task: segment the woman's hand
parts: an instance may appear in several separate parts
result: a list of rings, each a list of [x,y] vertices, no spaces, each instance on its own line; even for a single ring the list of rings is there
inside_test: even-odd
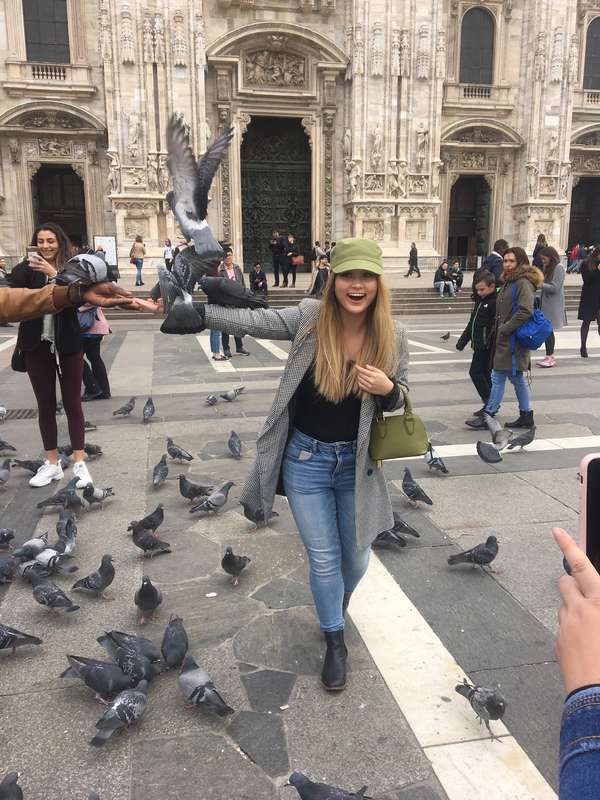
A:
[[[130,301],[128,308],[138,311],[148,311],[155,314],[159,314],[163,312],[164,308],[162,298],[156,301],[151,299],[146,299],[135,297]]]
[[[571,569],[572,576],[563,575],[559,580],[559,588],[564,603],[559,611],[559,630],[555,645],[555,652],[562,674],[565,690],[568,693],[587,685],[600,684],[600,576],[587,556],[563,529],[554,528],[552,532]]]
[[[57,269],[48,262],[40,255],[36,253],[32,253],[28,258],[28,262],[31,268],[35,271],[43,273],[53,279],[58,273]]]
[[[358,385],[361,390],[373,395],[386,396],[393,390],[394,384],[384,372],[367,364],[363,367],[355,365],[358,376]]]

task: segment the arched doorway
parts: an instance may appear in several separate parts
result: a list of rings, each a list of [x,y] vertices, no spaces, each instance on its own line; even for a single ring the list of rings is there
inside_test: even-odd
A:
[[[87,234],[85,201],[83,181],[70,165],[56,164],[43,164],[32,179],[32,195],[34,222],[36,226],[45,222],[55,222],[61,226],[76,246],[81,246],[88,243]]]
[[[264,268],[271,266],[270,239],[273,230],[278,230],[281,234],[294,233],[305,260],[305,269],[310,269],[310,253],[312,244],[311,225],[311,153],[307,137],[298,118],[252,117],[243,139],[241,147],[242,225],[244,261],[248,270],[255,261],[260,261]]]
[[[586,177],[580,179],[573,189],[572,193],[570,222],[568,242],[569,248],[578,242],[587,246],[600,243],[600,177]]]
[[[488,252],[489,244],[489,234],[491,191],[489,185],[482,175],[469,176],[461,175],[451,189],[447,256],[451,258],[459,258],[468,267],[476,267],[477,255],[484,255]]]

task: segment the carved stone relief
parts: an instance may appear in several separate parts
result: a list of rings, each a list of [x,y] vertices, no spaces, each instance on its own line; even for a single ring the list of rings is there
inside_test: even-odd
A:
[[[55,111],[37,111],[26,113],[16,119],[13,124],[17,124],[27,128],[44,128],[70,130],[79,129],[92,129],[91,125],[85,121],[68,113]]]
[[[112,61],[112,35],[110,21],[110,15],[107,0],[101,0],[99,11],[99,52],[101,61],[106,62]]]
[[[87,154],[88,160],[91,166],[98,166],[99,162],[99,156],[96,144],[93,140],[87,144]]]
[[[205,38],[205,28],[204,19],[201,14],[196,14],[195,47],[195,56],[196,66],[204,68],[206,65]]]
[[[377,174],[369,173],[365,174],[364,183],[365,192],[383,193],[385,186],[385,174]]]
[[[424,80],[430,78],[430,34],[428,25],[424,24],[419,27],[418,36],[416,66],[416,73],[417,79]]]
[[[381,220],[364,220],[362,224],[362,233],[364,238],[376,241],[381,241],[384,237],[384,222]]]
[[[506,140],[502,133],[496,130],[483,127],[475,126],[461,130],[453,135],[449,140],[455,142],[475,144],[482,144],[499,143]]]
[[[107,155],[109,159],[109,185],[111,194],[118,194],[121,190],[121,167],[118,152],[114,150],[107,150]]]
[[[216,82],[217,86],[217,99],[221,101],[231,99],[231,72],[227,69],[218,69]]]
[[[306,59],[302,56],[289,53],[283,53],[266,49],[248,52],[244,59],[245,72],[244,77],[245,84],[249,86],[269,86],[291,88],[306,88]]]
[[[427,234],[427,222],[424,220],[416,220],[408,219],[405,224],[405,240],[410,241],[422,241],[426,240]]]
[[[129,157],[134,161],[138,158],[139,150],[140,120],[138,112],[131,112],[125,115],[127,126],[127,144]]]
[[[370,161],[372,170],[375,172],[379,171],[382,160],[383,152],[383,131],[379,122],[377,122],[375,127],[372,131],[371,136],[372,141]]]
[[[133,239],[139,234],[143,237],[148,237],[149,233],[149,221],[147,217],[126,217],[124,221],[124,230],[126,237]]]
[[[362,171],[359,163],[353,160],[349,162],[347,176],[347,194],[350,199],[354,199],[361,193],[362,185]]]
[[[222,233],[224,241],[230,241],[232,233],[231,224],[231,197],[230,174],[230,162],[229,153],[227,150],[221,162],[220,172],[221,176],[221,201],[222,199],[221,214]],[[228,106],[218,106],[219,128],[219,133],[223,133],[229,126],[230,122],[230,110]]]
[[[421,122],[416,134],[416,165],[418,170],[423,171],[429,152],[429,130],[425,126],[423,122]]]
[[[435,74],[436,78],[444,78],[446,74],[446,34],[444,30],[440,30],[437,34],[435,61]]]
[[[371,76],[375,77],[379,77],[383,75],[384,50],[383,39],[383,28],[381,20],[377,20],[373,24],[371,46]]]
[[[173,52],[173,62],[175,66],[186,67],[188,58],[188,44],[185,29],[184,20],[184,16],[181,10],[177,9],[173,16],[172,44]]]
[[[410,77],[411,56],[410,33],[407,28],[401,30],[400,35],[400,77]]]
[[[30,180],[32,180],[40,169],[43,164],[39,161],[27,161],[27,167]]]
[[[155,59],[154,52],[154,34],[150,17],[146,16],[143,21],[142,30],[143,55],[145,63],[153,63]]]
[[[138,187],[147,185],[147,175],[146,170],[142,167],[122,167],[123,186],[131,186]]]
[[[167,154],[160,154],[158,161],[158,185],[160,193],[165,193],[169,190],[170,180],[170,173],[167,166]]]
[[[546,67],[546,33],[542,31],[538,33],[536,41],[536,47],[534,57],[534,79],[538,82],[543,81],[545,77]]]
[[[20,144],[18,139],[14,138],[10,138],[7,143],[9,152],[10,163],[17,165],[21,163],[21,149]]]
[[[559,180],[559,196],[564,199],[568,196],[569,181],[571,176],[571,163],[566,162],[561,165]]]
[[[550,83],[560,83],[562,80],[564,61],[563,50],[564,35],[561,27],[557,27],[554,31],[552,53],[550,69]]]
[[[436,198],[439,196],[440,178],[440,174],[442,163],[440,160],[433,160],[431,167],[431,193],[432,197]]]
[[[408,179],[408,188],[409,194],[427,194],[428,188],[428,178],[424,175],[411,175]]]
[[[391,38],[390,67],[390,73],[392,77],[400,77],[400,30],[393,28]]]
[[[559,136],[558,131],[554,130],[550,132],[546,155],[546,171],[549,173],[553,173],[557,167],[559,152]]]
[[[251,116],[245,112],[241,112],[238,116],[238,125],[241,138],[244,136],[251,121]],[[304,125],[304,119],[303,122]]]
[[[164,63],[166,59],[165,30],[165,25],[163,15],[156,13],[154,19],[154,49],[155,61],[158,63]]]
[[[528,197],[533,197],[537,196],[539,169],[537,163],[532,161],[526,164],[527,180]]]
[[[573,171],[581,173],[594,172],[600,172],[600,156],[594,155],[587,156],[580,154],[575,154],[572,159]]]
[[[395,198],[406,197],[406,162],[399,162],[395,160],[390,160],[388,163],[388,193]],[[400,175],[400,164],[404,165],[402,179]]]
[[[577,138],[573,145],[574,147],[578,146],[595,147],[600,147],[600,131],[593,131],[578,138]]]
[[[158,190],[158,157],[156,153],[147,155],[147,185],[150,192],[156,193]]]
[[[579,35],[574,33],[571,37],[571,42],[569,50],[568,63],[568,80],[570,84],[574,84],[578,82],[579,64]]]
[[[375,204],[371,205],[365,204],[361,204],[354,207],[354,215],[364,218],[374,218],[381,219],[393,215],[395,210],[393,205],[383,205]]]
[[[552,176],[542,176],[539,181],[539,191],[540,195],[555,195],[557,188],[557,179]]]
[[[333,205],[334,183],[334,130],[335,112],[331,111],[325,111],[322,120],[323,129],[324,175],[323,213],[324,237],[326,239],[331,240],[333,231]]]
[[[70,157],[72,153],[71,147],[71,143],[66,141],[62,141],[52,138],[40,138],[38,141],[38,146],[40,155],[51,157]]]
[[[125,2],[122,5],[120,20],[120,34],[121,60],[123,64],[135,64],[135,41],[133,23],[129,3]]]
[[[359,23],[354,26],[354,35],[352,53],[353,66],[352,67],[352,74],[360,76],[364,75],[364,60],[365,56],[364,51],[364,42],[363,38],[362,25]]]
[[[311,116],[307,116],[303,117],[301,121],[302,127],[308,139],[310,149],[314,148],[313,147],[313,131],[315,124],[315,118]]]
[[[72,163],[71,167],[77,176],[83,181],[85,178],[85,170],[83,165],[78,163]]]
[[[461,153],[460,163],[461,167],[469,169],[481,169],[485,168],[485,153],[478,151],[467,152]]]
[[[398,210],[399,216],[407,216],[413,218],[422,218],[434,214],[434,208],[430,206],[400,205]]]

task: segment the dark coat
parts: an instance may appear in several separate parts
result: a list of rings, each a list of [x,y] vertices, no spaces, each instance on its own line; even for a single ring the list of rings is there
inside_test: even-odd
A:
[[[283,246],[283,254],[287,261],[290,266],[291,264],[291,258],[300,254],[299,245],[297,241],[291,243],[285,238]],[[291,256],[288,256],[288,252],[292,254]]]
[[[257,272],[254,268],[249,274],[250,289],[254,292],[267,292],[267,281],[265,273],[262,269]],[[259,282],[261,285],[259,286]]]
[[[493,346],[493,338],[495,326],[496,306],[497,293],[493,293],[484,298],[477,297],[468,323],[456,344],[456,348],[461,351],[465,348],[470,341],[474,350],[489,349]]]
[[[596,320],[600,310],[600,271],[596,267],[597,265],[593,262],[588,266],[588,261],[582,267],[581,274],[583,279],[583,283],[577,319],[590,322]]]
[[[418,265],[418,252],[416,247],[413,247],[410,249],[408,261],[409,265],[414,267]]]
[[[537,268],[526,264],[517,268],[512,275],[502,274],[504,282],[497,296],[496,305],[495,334],[495,345],[493,363],[493,369],[511,373],[513,368],[513,346],[511,342],[511,335],[533,315],[535,294],[543,283],[543,273]],[[515,341],[516,372],[526,372],[530,366],[530,350],[524,348]],[[512,285],[516,286],[516,300],[517,310],[513,313]]]
[[[239,283],[244,287],[246,286],[245,281],[244,275],[241,269],[238,265],[234,263],[233,267],[235,275],[235,280]],[[221,263],[218,268],[217,273],[218,277],[223,277],[229,279],[228,273],[224,263]]]
[[[76,309],[69,308],[55,314],[55,348],[59,355],[69,355],[82,351],[80,329]],[[44,287],[47,283],[47,277],[44,273],[33,270],[26,260],[16,265],[7,277],[8,284],[13,287],[35,289]],[[40,345],[43,327],[43,317],[22,322],[19,326],[17,341],[17,347],[27,352],[35,350]]]
[[[544,249],[545,245],[540,244],[536,244],[533,251],[532,257],[532,261],[533,265],[541,269],[543,268],[543,263],[539,254],[542,249]]]
[[[502,281],[503,265],[503,258],[497,253],[493,252],[484,259],[482,263],[482,269],[489,271],[494,275],[496,281],[496,285],[501,285]],[[475,275],[476,278],[479,271],[478,270]]]
[[[449,267],[445,272],[441,265],[435,271],[433,282],[434,284],[438,282],[449,282],[453,281],[453,277],[451,273]]]

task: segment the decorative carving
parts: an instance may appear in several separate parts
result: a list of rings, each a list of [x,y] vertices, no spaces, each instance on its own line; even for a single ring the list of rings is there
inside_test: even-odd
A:
[[[27,161],[27,167],[30,180],[32,180],[40,169],[43,164],[39,161]]]
[[[411,56],[410,45],[410,32],[407,28],[401,30],[400,35],[400,77],[410,77]]]
[[[352,54],[353,61],[352,74],[362,76],[364,73],[364,43],[362,30],[362,26],[359,22],[354,28],[354,36]]]
[[[329,74],[325,74],[323,77],[323,89],[324,101],[326,105],[335,105],[336,101],[336,80],[335,75]]]
[[[330,111],[326,111],[323,116],[323,131],[324,177],[323,208],[324,234],[325,238],[331,241],[333,230],[333,212],[334,178],[334,112]]]
[[[166,59],[165,32],[165,26],[163,16],[157,13],[154,18],[154,54],[156,63],[164,63]]]
[[[371,158],[370,156],[371,166],[373,171],[378,171],[381,163],[383,152],[383,132],[380,124],[378,121],[375,127],[372,131],[372,137]]]
[[[499,143],[506,140],[502,133],[496,130],[489,128],[477,126],[473,126],[460,130],[451,137],[451,141],[463,143],[476,144],[482,144]]]
[[[418,170],[423,171],[429,152],[429,130],[425,126],[423,122],[420,122],[416,135],[416,164]]]
[[[227,150],[221,162],[220,172],[221,180],[221,214],[222,238],[226,241],[231,241],[231,197],[230,174],[230,162],[229,151]],[[230,125],[231,113],[229,106],[223,105],[218,106],[219,130],[219,134],[223,133]]]
[[[360,194],[361,188],[361,183],[362,171],[360,165],[357,161],[352,161],[349,163],[348,182],[348,195],[350,199],[355,199]]]
[[[376,174],[370,173],[365,175],[364,180],[364,186],[365,192],[376,192],[383,193],[385,186],[385,174]]]
[[[460,154],[460,163],[461,167],[469,169],[485,169],[485,153],[478,151],[468,151]]]
[[[579,67],[579,34],[572,34],[568,58],[568,82],[575,85],[578,81]]]
[[[391,36],[390,65],[390,73],[392,77],[400,77],[400,33],[399,29],[393,29]]]
[[[41,155],[52,157],[71,157],[71,143],[66,141],[61,141],[57,139],[45,138],[39,138],[38,143],[39,151]]]
[[[147,63],[152,63],[155,61],[154,46],[154,36],[151,19],[147,16],[144,19],[142,29],[143,54],[144,62]]]
[[[392,197],[397,198],[400,196],[400,185],[398,179],[399,172],[397,160],[390,160],[388,163],[388,192]]]
[[[380,220],[364,220],[362,224],[362,234],[364,238],[379,241],[383,240],[384,236],[384,222]]]
[[[553,173],[557,167],[559,151],[559,133],[554,129],[550,134],[547,148],[546,161],[546,171],[549,173]]]
[[[315,121],[314,117],[310,116],[306,116],[301,119],[301,123],[304,131],[308,139],[310,149],[312,149],[313,145],[313,129],[315,125]]]
[[[583,146],[590,147],[596,147],[600,146],[600,131],[593,131],[591,132],[576,139],[577,140],[573,143],[573,147]]]
[[[10,162],[12,164],[17,165],[21,163],[21,150],[19,140],[15,138],[9,138],[7,143],[9,152]]]
[[[116,210],[129,210],[148,211],[154,213],[158,213],[159,209],[158,200],[142,200],[138,198],[128,198],[121,197],[113,199],[113,208]]]
[[[108,62],[112,61],[112,37],[110,21],[110,15],[107,0],[101,0],[99,10],[99,53],[101,62]]]
[[[195,47],[195,61],[197,66],[202,68],[206,67],[205,36],[205,30],[204,19],[201,14],[196,14]]]
[[[140,118],[138,112],[131,112],[125,115],[127,123],[127,134],[128,152],[129,156],[133,161],[137,160],[139,149]]]
[[[539,185],[539,191],[540,195],[552,195],[556,194],[557,186],[557,178],[550,176],[545,176],[540,178]]]
[[[346,25],[345,30],[345,53],[347,60],[345,72],[345,80],[351,80],[353,68],[353,46],[354,40],[353,25]]]
[[[244,136],[251,121],[251,115],[244,112],[241,112],[238,116],[238,125],[241,138]],[[302,121],[304,126],[304,119],[303,121]]]
[[[82,161],[86,159],[88,153],[87,144],[84,142],[72,142],[72,157],[76,160],[80,160]]]
[[[416,63],[416,75],[417,79],[424,80],[430,78],[430,39],[429,26],[423,23],[418,30],[417,52]]]
[[[431,166],[431,195],[435,198],[439,197],[440,175],[442,164],[441,160],[433,160]]]
[[[85,177],[85,170],[83,165],[79,163],[73,163],[72,162],[71,167],[77,176],[83,181]]]
[[[413,218],[422,218],[434,214],[434,208],[430,206],[405,206],[401,205],[398,210],[399,216],[407,216]]]
[[[344,159],[351,159],[352,153],[352,134],[350,128],[345,128],[342,144],[343,155]]]
[[[98,166],[99,162],[99,156],[95,140],[87,143],[87,154],[88,160],[91,166]]]
[[[147,176],[146,170],[142,167],[122,167],[123,182],[125,186],[146,186]]]
[[[286,47],[288,40],[288,36],[280,34],[267,34],[267,40],[271,49],[278,51],[278,50],[282,50]]]
[[[564,48],[564,36],[562,27],[557,27],[554,31],[552,53],[550,68],[550,83],[559,83],[562,81],[564,60],[563,52]]]
[[[302,56],[289,53],[282,53],[265,49],[249,52],[244,59],[245,71],[244,81],[248,86],[276,86],[290,88],[306,88],[306,59]]]
[[[588,156],[577,154],[573,156],[572,162],[573,170],[578,173],[595,172],[600,172],[600,156],[595,155],[593,156]]]
[[[48,128],[69,130],[80,129],[90,130],[93,127],[87,122],[66,112],[49,111],[37,112],[25,113],[14,122],[26,128]]]
[[[444,78],[446,74],[446,35],[444,30],[440,30],[437,34],[435,61],[435,74],[436,78]]]
[[[107,155],[109,159],[109,182],[111,194],[118,194],[121,190],[121,170],[120,159],[117,150],[107,150]]]
[[[156,193],[158,190],[158,156],[155,152],[147,155],[147,184],[149,192]]]
[[[228,69],[217,69],[217,78],[216,82],[217,86],[217,100],[229,100],[231,97],[231,75]]]
[[[373,23],[371,46],[371,76],[378,77],[383,75],[384,48],[383,43],[383,28],[381,20],[378,20]]]
[[[564,162],[561,166],[559,181],[559,196],[564,199],[568,196],[568,192],[569,182],[571,175],[571,164],[568,162]]]
[[[167,154],[160,154],[158,158],[158,188],[161,193],[165,193],[169,190],[170,180],[170,173],[167,164]]]
[[[386,205],[374,204],[370,205],[366,204],[361,204],[354,207],[354,215],[365,218],[376,218],[381,219],[393,215],[395,210],[393,205]]]
[[[180,121],[184,128],[185,132],[187,138],[190,139],[191,133],[191,125],[187,122],[183,112],[175,112],[177,119]],[[229,118],[229,111],[227,114],[227,121]]]
[[[173,15],[173,62],[175,66],[186,67],[188,58],[188,44],[185,29],[183,12],[178,8]]]
[[[491,191],[492,190],[493,191],[495,185],[495,181],[496,177],[495,173],[487,173],[483,176]]]
[[[545,77],[546,67],[546,33],[542,31],[537,34],[535,54],[534,55],[534,79],[538,82],[543,81]]]
[[[428,186],[428,181],[426,175],[413,175],[409,176],[408,183],[408,189],[410,194],[427,194]]]
[[[527,189],[529,198],[537,196],[538,179],[539,171],[538,164],[534,160],[526,163],[527,181]]]
[[[509,171],[512,161],[510,154],[504,153],[502,156],[501,175],[507,175]]]
[[[147,217],[126,217],[124,223],[124,228],[125,236],[130,239],[134,239],[137,235],[141,235],[143,237],[147,237],[149,232],[149,222]]]
[[[513,0],[505,0],[504,11],[505,18],[508,22],[512,17],[513,3]]]
[[[38,140],[34,141],[25,141],[23,145],[26,160],[37,159],[39,156],[39,151]]]
[[[133,25],[129,3],[125,1],[122,6],[120,21],[120,33],[121,55],[121,60],[123,64],[135,64],[135,41]]]

